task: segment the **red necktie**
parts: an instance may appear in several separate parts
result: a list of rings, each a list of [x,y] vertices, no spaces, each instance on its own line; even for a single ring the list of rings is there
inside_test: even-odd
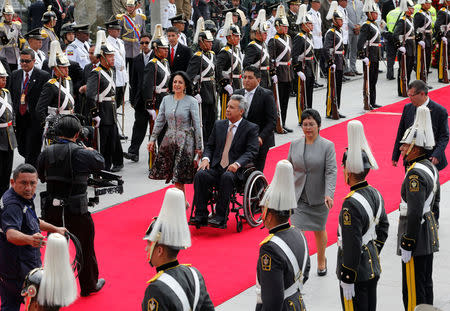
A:
[[[172,46],[171,50],[170,61],[171,59],[171,64],[173,64],[174,56],[174,49]]]
[[[24,98],[23,103],[21,103],[19,107],[19,111],[22,116],[26,113],[27,109],[27,102],[26,98],[27,92],[28,87],[29,75],[30,74],[26,73],[26,77],[23,83],[22,92],[22,97]]]
[[[60,2],[59,1],[59,0],[56,0],[57,4],[58,4],[59,10],[62,14],[63,12]]]

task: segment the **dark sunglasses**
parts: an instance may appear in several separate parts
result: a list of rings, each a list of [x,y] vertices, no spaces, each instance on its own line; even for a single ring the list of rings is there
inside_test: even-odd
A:
[[[151,43],[148,41],[144,41],[139,43],[141,44],[139,45],[147,45]]]
[[[27,64],[32,62],[34,60],[30,60],[20,59],[20,63],[27,63]]]

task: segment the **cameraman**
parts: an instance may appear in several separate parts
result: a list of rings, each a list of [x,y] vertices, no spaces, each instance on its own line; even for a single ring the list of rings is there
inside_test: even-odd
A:
[[[104,168],[104,157],[94,149],[81,146],[76,143],[82,129],[79,119],[72,115],[62,115],[55,125],[55,130],[57,137],[55,144],[51,145],[44,150],[39,157],[37,166],[39,179],[43,182],[47,182],[47,191],[41,194],[42,201],[41,205],[43,219],[52,224],[60,226],[64,224],[68,230],[74,234],[80,241],[83,255],[82,269],[79,275],[81,291],[81,296],[86,296],[101,289],[105,283],[105,279],[98,279],[98,269],[94,246],[94,237],[95,233],[94,224],[90,212],[88,211],[87,182],[89,175]]]

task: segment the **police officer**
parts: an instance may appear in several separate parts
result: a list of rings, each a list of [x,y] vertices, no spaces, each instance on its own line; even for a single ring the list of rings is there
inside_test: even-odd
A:
[[[450,40],[450,13],[449,8],[450,4],[450,0],[444,0],[444,5],[438,12],[436,21],[434,25],[434,36],[436,40],[439,44],[439,48],[438,79],[439,82],[444,83],[444,68],[443,63],[446,56],[447,58],[447,69],[448,67],[448,55],[450,55],[448,48],[448,40]],[[445,44],[447,48],[447,55],[442,55],[440,51],[443,47]],[[448,78],[448,71],[446,74]]]
[[[270,60],[268,48],[265,42],[267,37],[268,26],[266,23],[266,13],[264,9],[258,11],[258,16],[255,21],[251,27],[251,30],[254,40],[249,43],[245,51],[243,62],[243,69],[251,66],[255,67],[259,69],[261,73],[261,79],[260,86],[261,86],[267,89],[271,89],[272,83],[270,76]]]
[[[323,84],[317,83],[319,76],[323,78],[323,74],[325,71],[325,65],[323,51],[322,21],[321,13],[319,11],[321,4],[320,0],[312,0],[310,3],[311,7],[307,13],[311,16],[313,27],[311,33],[313,40],[315,59],[314,73],[315,79],[314,88],[323,87]]]
[[[400,214],[398,234],[398,253],[402,258],[402,283],[403,301],[405,310],[413,310],[417,304],[433,304],[433,283],[432,279],[433,259],[433,253],[439,250],[438,228],[433,211],[440,200],[440,192],[439,175],[435,166],[428,160],[427,151],[433,148],[435,144],[433,130],[431,126],[431,118],[429,109],[423,105],[417,108],[415,122],[405,133],[401,142],[401,153],[408,163],[408,169],[401,188],[402,203],[400,205]]]
[[[24,280],[29,271],[42,265],[41,260],[40,248],[45,245],[45,240],[40,230],[64,235],[66,229],[61,227],[56,227],[38,218],[35,211],[34,198],[38,180],[36,170],[31,164],[20,164],[13,172],[13,176],[11,180],[11,188],[4,193],[0,201],[0,222],[1,226],[0,237],[0,290],[1,308],[5,310],[18,311],[23,300],[21,296],[21,291]]]
[[[90,63],[89,52],[90,45],[89,44],[89,35],[90,33],[88,24],[81,24],[73,26],[75,33],[76,39],[71,43],[67,46],[66,53],[69,60],[77,62],[81,68],[83,68]]]
[[[22,27],[20,21],[12,21],[14,12],[13,8],[9,1],[5,1],[2,14],[3,14],[3,20],[0,24],[0,57],[6,58],[12,72],[18,68],[17,61],[19,57],[19,49],[25,41],[22,37],[21,32]]]
[[[44,53],[41,49],[43,44],[43,40],[44,38],[42,35],[41,28],[37,28],[30,31],[24,35],[24,37],[27,41],[29,48],[33,50],[35,53],[35,64],[34,66],[39,69],[42,69],[43,64],[48,55]]]
[[[11,96],[9,92],[6,88],[6,80],[8,75],[4,67],[0,61],[0,198],[9,187],[9,182],[12,169],[14,154],[14,150],[17,146],[17,143],[13,126],[14,116],[12,105]]]
[[[101,289],[105,283],[104,279],[98,279],[98,269],[94,246],[94,236],[95,232],[93,220],[88,210],[87,181],[90,174],[99,171],[104,168],[104,159],[99,153],[91,148],[81,146],[76,143],[82,128],[78,119],[72,115],[64,115],[57,122],[55,126],[55,132],[58,137],[56,143],[45,148],[39,157],[37,167],[39,178],[42,183],[46,183],[46,192],[41,193],[42,218],[53,225],[65,225],[67,229],[77,237],[80,242],[83,254],[82,269],[79,274],[79,279],[81,291],[81,296],[86,296]]]
[[[54,11],[52,11],[52,6],[49,6],[47,12],[44,13],[41,20],[43,22],[43,26],[41,29],[41,35],[44,37],[41,50],[42,50],[47,58],[49,51],[51,42],[55,40],[59,40],[55,32],[54,28],[57,22],[57,17]]]
[[[179,251],[187,248],[191,246],[191,238],[185,214],[185,198],[183,192],[177,188],[167,189],[159,216],[153,220],[146,233],[144,238],[147,242],[145,250],[147,254],[147,258],[151,266],[156,268],[157,274],[147,282],[148,284],[142,303],[142,311],[165,310],[177,311],[188,310],[203,310],[205,311],[214,310],[214,307],[207,291],[203,277],[197,269],[189,265],[180,264],[177,258]]]
[[[379,169],[366,139],[362,123],[356,120],[352,120],[347,125],[348,138],[348,147],[343,156],[344,175],[345,181],[350,187],[351,192],[345,197],[339,217],[337,267],[336,274],[340,282],[340,293],[343,310],[376,310],[376,288],[381,272],[381,264],[379,255],[388,235],[389,224],[384,206],[384,202],[378,190],[368,184],[365,178],[371,169]],[[349,309],[349,305],[354,305]]]
[[[376,87],[378,76],[379,60],[380,62],[381,54],[380,31],[376,22],[378,15],[378,8],[376,4],[373,0],[366,0],[363,9],[367,16],[367,21],[362,25],[358,39],[357,46],[358,54],[359,58],[363,60],[363,65],[368,67],[369,91],[370,96],[369,103],[369,108],[378,108],[382,106],[376,104]]]
[[[429,10],[431,6],[432,0],[419,0],[417,3],[421,5],[421,9],[415,14],[413,20],[416,39],[417,49],[421,49],[422,56],[424,54],[424,58],[425,62],[424,70],[421,69],[422,66],[420,58],[416,60],[416,73],[417,79],[421,79],[427,84],[427,77],[430,66],[431,61],[432,33],[432,23],[433,23],[431,14]]]
[[[218,91],[220,106],[220,114],[219,119],[225,119],[226,106],[229,98],[233,93],[234,90],[242,88],[242,54],[238,46],[241,34],[239,29],[233,22],[233,13],[229,12],[226,15],[224,27],[223,27],[227,42],[226,46],[221,49],[217,56],[216,71],[216,80],[219,84]]]
[[[211,50],[214,39],[210,31],[206,30],[204,26],[203,17],[200,17],[197,22],[196,34],[194,37],[194,44],[198,44],[199,49],[193,56],[190,61],[186,72],[190,80],[194,82],[194,92],[196,93],[195,97],[201,106],[201,112],[203,135],[203,141],[205,146],[213,127],[214,123],[217,118],[217,101],[215,79],[215,69],[216,57],[213,51]]]
[[[282,126],[285,132],[292,132],[292,129],[286,128],[286,118],[292,79],[291,58],[292,43],[291,38],[288,34],[289,23],[286,17],[284,6],[279,5],[277,11],[274,23],[277,33],[273,38],[269,40],[268,47],[270,58],[270,72],[273,84],[277,84],[278,90],[281,119]]]
[[[49,61],[48,63],[53,73],[53,78],[44,84],[36,108],[36,117],[43,126],[48,115],[53,116],[60,114],[72,114],[74,110],[75,104],[73,93],[73,86],[71,78],[69,76],[69,68],[70,64],[67,58],[61,49],[59,41],[56,40],[51,43]],[[46,134],[44,129],[44,135]]]
[[[289,219],[293,209],[297,206],[295,195],[293,171],[292,164],[286,160],[281,160],[277,164],[273,180],[268,189],[265,193],[261,203],[263,211],[263,224],[269,231],[269,235],[260,244],[259,256],[257,266],[257,311],[268,310],[306,310],[301,291],[303,285],[309,277],[310,261],[307,243],[302,231],[289,225]]]

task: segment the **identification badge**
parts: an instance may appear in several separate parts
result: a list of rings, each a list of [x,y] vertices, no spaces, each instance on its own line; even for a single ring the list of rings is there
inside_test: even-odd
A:
[[[26,95],[25,94],[21,94],[21,97],[20,102],[22,105],[26,104],[25,101]]]

